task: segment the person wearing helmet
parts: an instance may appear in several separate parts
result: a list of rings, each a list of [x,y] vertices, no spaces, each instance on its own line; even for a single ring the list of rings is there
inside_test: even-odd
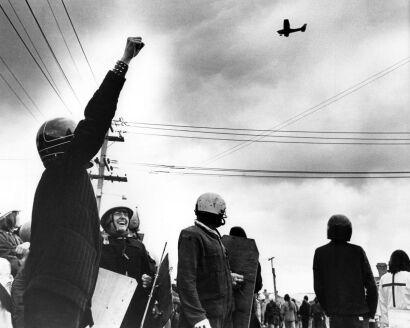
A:
[[[178,243],[178,262],[177,283],[181,304],[180,328],[232,328],[233,295],[232,290],[233,284],[243,281],[243,276],[236,274],[231,274],[225,248],[222,244],[220,235],[217,228],[225,224],[226,212],[226,205],[222,197],[214,193],[205,193],[198,198],[195,208],[196,219],[194,225],[181,231]]]
[[[313,262],[314,284],[314,289],[319,302],[324,310],[326,315],[330,317],[330,328],[362,327],[359,317],[373,318],[375,314],[378,300],[377,288],[375,282],[365,251],[359,246],[348,243],[350,241],[352,233],[352,225],[349,219],[343,215],[334,215],[328,220],[327,234],[327,238],[331,240],[329,243],[316,249]]]
[[[15,210],[7,211],[3,213],[0,213],[0,257],[7,259],[11,265],[11,272],[14,278],[22,265],[23,258],[28,252],[29,246],[30,248],[30,243],[22,241],[20,237],[15,233],[18,224],[19,216],[19,211]]]
[[[100,263],[100,267],[118,273],[137,279],[138,285],[130,303],[121,325],[121,328],[139,327],[142,319],[147,302],[154,272],[150,265],[150,259],[143,243],[136,238],[130,235],[129,230],[130,221],[133,216],[133,210],[129,207],[123,206],[119,206],[108,209],[102,216],[101,221],[101,226],[108,235],[107,242],[102,245],[102,251]]]
[[[36,142],[38,151],[45,168],[35,194],[32,214],[31,241],[30,253],[25,264],[24,274],[27,285],[24,295],[24,319],[26,328],[49,327],[74,328],[92,325],[91,300],[97,280],[100,258],[100,241],[99,218],[94,191],[87,171],[90,161],[97,153],[102,145],[116,110],[118,98],[125,81],[125,75],[131,60],[137,55],[144,45],[140,37],[127,39],[123,57],[107,74],[100,86],[86,106],[83,119],[76,125],[72,120],[59,118],[47,121],[39,129]]]

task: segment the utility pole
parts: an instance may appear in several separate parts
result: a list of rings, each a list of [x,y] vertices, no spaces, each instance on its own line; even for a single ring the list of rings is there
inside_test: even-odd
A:
[[[272,273],[273,277],[274,293],[274,297],[276,303],[277,300],[277,296],[276,281],[276,277],[275,268],[273,266],[273,261],[274,257],[272,257],[267,260],[271,262]]]
[[[104,142],[101,148],[100,158],[96,157],[94,161],[98,166],[98,175],[90,174],[90,179],[97,179],[97,187],[96,198],[98,211],[100,211],[101,204],[101,200],[103,195],[104,180],[108,180],[112,182],[116,181],[117,182],[127,182],[127,177],[112,176],[112,172],[113,168],[110,164],[111,162],[107,155],[108,141],[117,142],[124,142],[124,139],[122,135],[116,136],[110,136],[108,131],[107,133]],[[106,168],[108,172],[111,172],[111,175],[104,175]],[[110,129],[113,132],[112,126]]]

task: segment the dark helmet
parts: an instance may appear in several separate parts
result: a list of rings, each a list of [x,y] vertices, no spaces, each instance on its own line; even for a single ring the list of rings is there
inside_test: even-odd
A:
[[[240,237],[247,238],[246,232],[245,232],[243,228],[238,226],[231,227],[229,235],[234,236]]]
[[[38,131],[36,139],[37,149],[41,159],[45,167],[65,153],[70,143],[74,136],[74,131],[77,125],[76,122],[68,118],[55,118],[47,121],[42,124]]]
[[[334,215],[329,219],[327,229],[327,238],[334,241],[350,241],[352,234],[352,225],[350,221],[346,216],[342,215]]]

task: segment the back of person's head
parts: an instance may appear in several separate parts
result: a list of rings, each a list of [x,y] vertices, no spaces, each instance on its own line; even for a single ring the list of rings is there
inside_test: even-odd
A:
[[[285,301],[289,302],[290,300],[290,296],[287,294],[285,294],[284,299]]]
[[[345,242],[350,241],[352,234],[352,225],[350,221],[345,215],[337,214],[338,215],[334,215],[329,219],[327,227],[327,238],[333,241],[338,241]]]
[[[306,301],[308,301],[308,296],[306,294],[304,297],[305,302]]]
[[[405,251],[401,250],[395,250],[391,255],[389,263],[389,269],[388,271],[392,273],[396,273],[402,271],[406,271],[410,272],[410,261],[409,257]]]
[[[25,222],[20,228],[19,231],[19,235],[23,242],[30,242],[31,236],[31,221],[27,221],[29,222]]]
[[[242,227],[237,226],[230,228],[230,232],[229,235],[234,236],[247,238],[247,237],[246,233]]]

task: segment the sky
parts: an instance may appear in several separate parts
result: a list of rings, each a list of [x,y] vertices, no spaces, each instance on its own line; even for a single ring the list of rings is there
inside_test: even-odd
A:
[[[1,57],[28,92],[38,109],[31,103],[2,61],[0,71],[28,108],[24,107],[4,81],[0,79],[0,178],[2,182],[0,209],[21,208],[23,220],[29,220],[35,188],[43,170],[35,145],[35,134],[44,120],[61,116],[81,119],[84,106],[105,74],[121,56],[128,36],[141,36],[146,46],[131,64],[119,101],[116,118],[129,122],[251,129],[271,129],[329,99],[322,108],[286,126],[283,130],[366,132],[410,132],[409,107],[410,6],[407,1],[355,0],[329,1],[208,1],[64,0],[95,77],[95,82],[60,1],[50,3],[70,51],[65,45],[46,0],[30,0],[30,4],[60,64],[77,96],[77,101],[46,44],[25,2],[11,2],[56,83],[66,107],[53,90],[5,17],[0,11]],[[121,130],[126,142],[110,144],[107,155],[118,162],[114,174],[127,175],[128,183],[105,182],[102,209],[124,202],[139,208],[144,241],[152,256],[159,258],[166,240],[175,278],[177,262],[177,243],[180,230],[193,223],[195,201],[203,192],[217,192],[226,200],[228,219],[219,232],[226,235],[232,226],[241,225],[258,246],[264,289],[274,290],[269,259],[273,255],[279,295],[313,292],[312,260],[315,248],[326,243],[326,224],[331,215],[338,213],[347,215],[353,223],[352,243],[361,245],[366,252],[375,275],[377,262],[386,262],[396,248],[409,252],[408,232],[410,228],[410,179],[310,179],[234,177],[183,174],[192,171],[149,168],[136,163],[239,169],[336,172],[409,171],[410,145],[344,145],[253,142],[225,156],[214,157],[241,143],[229,141],[148,136],[137,133],[168,133],[164,131],[138,129],[130,123],[115,128]],[[293,28],[307,23],[306,33],[292,33],[287,39],[275,32],[283,27],[283,19],[289,19]],[[27,39],[8,1],[0,0],[1,4],[25,40]],[[409,135],[389,135],[385,138],[409,138]]]

